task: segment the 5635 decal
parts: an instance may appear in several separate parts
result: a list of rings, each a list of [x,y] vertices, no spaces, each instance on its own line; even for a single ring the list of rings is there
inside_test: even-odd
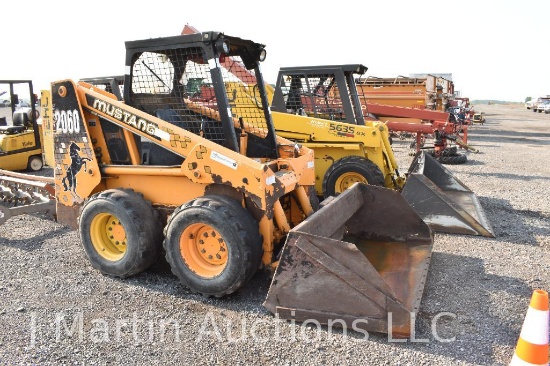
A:
[[[329,128],[329,133],[339,136],[346,137],[354,137],[355,135],[355,126],[346,125],[344,124],[340,124],[330,123]]]

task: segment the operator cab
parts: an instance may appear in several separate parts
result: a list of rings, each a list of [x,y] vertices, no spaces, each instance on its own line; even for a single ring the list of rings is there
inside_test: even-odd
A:
[[[232,150],[253,158],[278,158],[276,139],[259,64],[265,56],[264,45],[214,32],[205,33],[126,42],[126,64],[128,72],[124,78],[124,103]],[[181,165],[185,158],[163,148],[152,139],[135,136],[143,165]],[[129,164],[129,156],[121,128],[104,119],[100,119],[111,157],[119,157],[112,162],[118,164]],[[171,134],[175,144],[182,143],[184,136]],[[242,141],[246,134],[246,144]],[[251,98],[255,103],[248,103]]]

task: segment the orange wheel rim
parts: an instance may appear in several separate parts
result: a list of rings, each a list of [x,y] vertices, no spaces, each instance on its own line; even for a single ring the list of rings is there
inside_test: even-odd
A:
[[[212,278],[221,274],[225,268],[228,260],[228,250],[224,238],[212,226],[201,223],[197,223],[189,226],[184,230],[180,238],[180,251],[182,258],[190,269],[199,276],[206,278]]]

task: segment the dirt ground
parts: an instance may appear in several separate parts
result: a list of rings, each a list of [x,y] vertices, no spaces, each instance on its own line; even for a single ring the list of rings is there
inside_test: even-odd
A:
[[[276,319],[262,306],[271,280],[261,271],[239,293],[224,299],[207,299],[191,293],[179,283],[163,259],[147,271],[124,281],[105,276],[93,269],[83,254],[77,233],[39,214],[16,216],[0,226],[0,338],[0,364],[218,364],[222,365],[245,364],[277,365],[318,364],[379,365],[507,365],[511,360],[533,289],[550,290],[550,164],[550,116],[529,111],[521,105],[477,105],[476,110],[485,112],[486,124],[469,127],[469,143],[481,151],[477,154],[467,152],[468,162],[462,165],[446,166],[452,174],[476,194],[493,229],[496,238],[436,233],[427,281],[416,323],[416,335],[400,343],[384,334],[368,334],[300,324]],[[409,146],[411,140],[395,140],[393,147],[403,171],[410,165]]]

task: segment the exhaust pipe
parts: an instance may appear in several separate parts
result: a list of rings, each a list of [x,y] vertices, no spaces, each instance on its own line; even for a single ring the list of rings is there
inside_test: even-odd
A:
[[[293,319],[297,321],[316,320],[321,324],[346,326],[351,328],[383,333],[390,333],[396,337],[408,337],[413,329],[411,315],[418,311],[428,271],[433,243],[433,232],[422,220],[398,192],[390,189],[357,183],[336,197],[325,200],[323,208],[292,229],[288,235],[264,305],[269,311],[285,319]]]

